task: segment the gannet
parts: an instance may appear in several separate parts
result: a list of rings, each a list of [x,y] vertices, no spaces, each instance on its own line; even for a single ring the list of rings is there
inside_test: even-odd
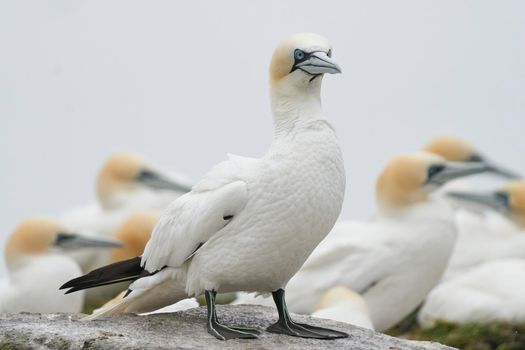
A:
[[[514,180],[507,183],[499,190],[491,192],[480,193],[459,191],[449,192],[448,195],[458,201],[477,204],[481,207],[489,208],[497,212],[482,220],[470,217],[464,213],[458,223],[460,238],[457,243],[444,279],[447,280],[463,273],[467,270],[490,260],[505,258],[525,258],[525,200],[525,181]]]
[[[501,259],[487,262],[480,265],[439,285],[431,291],[418,315],[418,321],[424,327],[432,327],[438,319],[462,324],[462,323],[501,321],[521,323],[525,322],[525,259]]]
[[[62,312],[81,312],[84,297],[83,294],[73,295],[64,295],[55,289],[57,285],[82,274],[80,269],[76,262],[62,253],[65,251],[89,247],[100,248],[111,248],[119,246],[117,242],[101,239],[92,239],[72,233],[56,222],[48,219],[30,218],[21,223],[9,237],[5,250],[5,258],[8,274],[7,278],[0,281],[0,313],[37,312],[43,313]]]
[[[491,172],[511,179],[520,178],[521,176],[514,172],[503,168],[501,166],[497,165],[488,159],[474,148],[470,143],[458,137],[450,135],[441,135],[428,142],[423,148],[424,151],[439,155],[449,161],[458,162],[482,162],[488,167],[487,172]]]
[[[459,163],[447,162],[439,156],[420,151],[395,157],[390,160],[378,178],[376,185],[376,196],[378,211],[377,220],[370,222],[341,221],[315,250],[299,272],[287,283],[288,305],[291,311],[310,315],[322,295],[332,287],[343,286],[351,289],[360,294],[368,305],[374,328],[381,331],[390,328],[406,316],[418,306],[433,286],[439,281],[449,259],[456,237],[452,210],[446,202],[430,196],[432,192],[450,180],[484,171],[486,167],[479,163]]]
[[[437,194],[448,199],[455,208],[455,220],[458,231],[458,238],[450,261],[442,280],[449,279],[459,274],[466,269],[497,256],[501,256],[502,251],[498,249],[490,249],[494,254],[486,253],[485,248],[495,244],[501,247],[509,242],[508,238],[519,232],[514,225],[500,215],[481,207],[473,206],[463,201],[453,200],[446,194],[451,191],[467,191],[477,187],[486,187],[501,186],[501,181],[496,177],[491,178],[475,179],[479,181],[470,179],[454,181],[441,188]],[[454,136],[444,135],[435,138],[426,144],[424,150],[437,154],[450,161],[465,162],[483,162],[488,166],[489,172],[504,178],[513,178],[518,177],[517,173],[504,169],[490,161],[478,151],[469,143],[462,139]],[[522,238],[512,238],[517,241]]]
[[[320,302],[312,314],[315,317],[334,320],[351,324],[368,329],[374,330],[366,302],[361,296],[350,289],[341,286],[337,286],[327,291],[322,297]]]
[[[111,237],[126,218],[135,213],[147,210],[164,210],[171,202],[182,194],[192,189],[181,180],[174,180],[155,169],[139,156],[131,154],[113,154],[104,164],[98,174],[96,188],[98,203],[72,209],[60,217],[61,222],[72,229],[97,236]],[[74,253],[73,257],[85,272],[101,266],[95,263],[101,259],[96,254],[100,252],[92,250]]]
[[[477,244],[467,249],[461,249],[467,256],[461,261],[454,263],[462,269],[432,290],[428,296],[418,316],[419,322],[424,326],[432,326],[438,318],[460,323],[477,322],[485,322],[497,320],[504,320],[514,322],[525,322],[525,234],[525,181],[514,180],[504,185],[500,190],[486,193],[453,192],[449,194],[459,200],[466,201],[489,207],[501,213],[510,219],[515,225],[520,234],[506,236],[504,232],[485,233],[477,236]]]
[[[285,301],[285,287],[313,250],[332,228],[341,210],[345,187],[345,175],[342,157],[334,129],[322,114],[320,94],[322,77],[326,73],[340,73],[340,69],[332,59],[331,45],[324,38],[315,34],[303,33],[289,36],[278,45],[272,57],[270,67],[270,95],[275,128],[273,142],[266,155],[259,159],[231,155],[229,160],[218,164],[187,194],[174,201],[166,210],[158,222],[142,256],[99,269],[63,285],[69,292],[126,279],[134,280],[122,301],[94,315],[90,319],[121,312],[147,312],[188,297],[205,293],[208,309],[208,332],[219,339],[255,338],[258,331],[222,325],[217,318],[215,307],[215,293],[242,291],[272,293],[279,315],[278,321],[267,329],[272,332],[302,337],[324,339],[347,337],[345,333],[292,322]]]

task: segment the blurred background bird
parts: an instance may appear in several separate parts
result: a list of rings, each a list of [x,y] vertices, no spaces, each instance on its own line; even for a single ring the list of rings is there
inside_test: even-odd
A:
[[[476,232],[471,240],[473,244],[467,248],[463,247],[455,253],[460,257],[468,256],[468,264],[463,263],[460,270],[432,290],[419,313],[419,322],[426,327],[434,325],[437,320],[445,320],[458,323],[479,322],[486,323],[492,321],[525,322],[525,182],[516,180],[508,183],[499,190],[491,192],[452,192],[448,195],[454,198],[496,210],[509,219],[515,226],[515,233],[509,235],[506,231],[486,232]]]
[[[161,211],[182,194],[187,192],[192,188],[182,180],[175,180],[165,175],[146,163],[141,157],[131,154],[116,154],[109,157],[98,173],[96,184],[97,203],[72,209],[61,216],[60,221],[73,229],[89,233],[95,236],[109,237],[120,234],[122,238],[126,238],[125,234],[117,232],[120,226],[131,215],[147,210],[154,210]],[[80,265],[84,273],[101,266],[109,261],[107,253],[102,253],[98,251],[91,250],[74,253],[72,256]],[[128,241],[136,249],[138,241]],[[126,227],[129,233],[131,224]],[[105,258],[101,258],[100,254],[104,254]],[[145,220],[144,216],[140,217]]]
[[[56,286],[65,281],[81,275],[82,271],[76,262],[65,254],[67,252],[89,248],[100,250],[119,247],[121,243],[107,239],[88,237],[77,234],[67,229],[56,221],[40,218],[31,218],[22,222],[9,237],[5,250],[5,259],[8,270],[8,276],[0,281],[0,312],[6,313],[33,312],[47,313],[66,312],[76,313],[81,311],[84,303],[84,294],[70,296],[64,294],[57,290]]]
[[[97,203],[73,209],[62,215],[60,219],[63,223],[75,229],[88,230],[98,235],[109,236],[113,234],[116,229],[126,217],[136,212],[146,210],[164,210],[174,199],[191,190],[191,186],[186,183],[172,179],[167,175],[163,174],[149,165],[139,156],[131,154],[116,154],[109,157],[98,173],[96,184]]]

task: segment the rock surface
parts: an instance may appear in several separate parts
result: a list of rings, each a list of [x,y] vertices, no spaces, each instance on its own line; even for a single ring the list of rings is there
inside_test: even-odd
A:
[[[337,329],[349,333],[349,338],[328,341],[298,338],[264,332],[260,335],[259,339],[219,341],[208,334],[205,327],[206,309],[202,307],[171,314],[160,314],[145,316],[139,316],[127,314],[89,322],[79,322],[80,315],[54,314],[45,315],[24,313],[13,315],[0,315],[0,350],[15,349],[148,349],[309,349],[398,350],[440,350],[453,349],[436,343],[409,341],[395,338],[379,333],[338,322],[312,318],[305,316],[294,316],[297,321],[311,323],[319,326]],[[271,308],[249,305],[218,306],[218,314],[222,322],[242,326],[254,327],[263,330],[276,320],[276,311]]]

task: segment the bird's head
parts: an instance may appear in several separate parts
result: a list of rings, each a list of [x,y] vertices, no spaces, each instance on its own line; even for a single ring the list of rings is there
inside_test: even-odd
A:
[[[53,220],[42,218],[30,218],[20,223],[9,238],[5,250],[6,263],[9,268],[14,268],[26,262],[34,257],[49,254],[66,253],[64,252],[82,248],[112,248],[119,247],[121,244],[116,241],[79,235],[70,231],[57,222]]]
[[[111,257],[113,262],[124,260],[138,256],[142,254],[146,245],[150,238],[154,227],[160,216],[160,213],[154,212],[142,212],[133,215],[126,219],[117,230],[114,236],[118,241],[122,242],[123,247],[114,249],[111,253]]]
[[[419,203],[426,200],[429,194],[449,181],[461,177],[476,174],[485,171],[485,165],[478,163],[464,163],[448,162],[443,158],[437,155],[425,152],[414,152],[416,153],[405,154],[397,156],[390,160],[378,178],[376,185],[376,198],[379,209],[388,211],[406,208],[413,204]]]
[[[442,135],[432,139],[429,143],[428,142],[422,150],[439,155],[448,161],[459,162],[479,162],[484,163],[487,167],[485,172],[491,172],[506,178],[520,178],[519,175],[494,164],[488,160],[481,154],[468,142],[458,137],[450,135]]]
[[[319,303],[316,307],[316,311],[317,310],[325,309],[345,302],[350,302],[355,305],[360,307],[364,312],[368,313],[368,309],[367,305],[365,301],[361,295],[348,288],[341,286],[337,286],[328,290],[321,298]]]
[[[310,33],[298,33],[286,37],[279,43],[272,56],[270,67],[270,79],[273,90],[278,90],[281,94],[292,95],[309,90],[318,90],[323,76],[326,73],[334,74],[341,73],[341,68],[332,60],[332,50],[331,46],[325,38],[316,34]]]
[[[186,192],[191,189],[167,179],[162,175],[150,167],[141,157],[131,154],[116,154],[109,157],[101,169],[98,176],[97,183],[97,196],[103,208],[108,209],[112,209],[121,206],[126,199],[125,195],[141,189],[166,190],[181,192]]]
[[[496,191],[482,193],[466,192],[462,192],[456,191],[448,193],[448,196],[458,200],[479,205],[499,212],[510,218],[515,224],[521,228],[525,229],[525,181],[521,180],[515,180],[507,183],[500,189]]]

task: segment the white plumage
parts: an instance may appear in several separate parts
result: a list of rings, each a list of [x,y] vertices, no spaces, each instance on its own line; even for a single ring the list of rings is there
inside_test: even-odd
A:
[[[426,328],[435,324],[436,320],[444,320],[459,323],[502,321],[521,323],[525,322],[525,259],[502,259],[485,263],[439,285],[429,294],[418,316],[419,323]]]
[[[95,236],[111,237],[125,220],[132,215],[147,210],[162,211],[175,199],[190,189],[186,181],[179,176],[174,178],[164,175],[150,166],[141,158],[135,155],[127,154],[115,154],[110,157],[100,170],[97,180],[97,198],[99,202],[71,209],[60,217],[60,221],[66,226],[74,230],[89,235]],[[80,265],[83,271],[87,272],[103,265],[99,264],[104,261],[105,257],[100,255],[100,251],[94,250],[87,250],[82,252],[76,252],[71,255]]]
[[[21,312],[52,313],[62,312],[77,313],[81,311],[84,299],[84,293],[69,295],[64,295],[57,287],[70,279],[80,276],[82,272],[77,264],[69,257],[57,255],[45,255],[32,258],[32,261],[19,268],[8,271],[8,277],[0,281],[0,313],[17,313]]]
[[[489,212],[483,214],[475,213],[465,210],[458,210],[456,214],[456,224],[458,228],[458,239],[454,249],[453,254],[442,280],[448,280],[468,271],[470,269],[492,260],[507,258],[521,258],[525,259],[525,235],[523,230],[501,215]]]
[[[320,303],[312,314],[313,317],[328,319],[351,324],[368,329],[374,329],[370,316],[368,307],[365,300],[360,295],[345,287],[334,287],[324,294]]]
[[[445,162],[442,158],[428,153],[420,152],[396,157],[386,166],[377,182],[378,214],[375,220],[370,222],[342,222],[337,224],[332,231],[315,250],[298,273],[289,282],[287,288],[289,309],[295,312],[310,314],[324,293],[334,286],[343,286],[358,292],[367,303],[374,328],[378,330],[386,330],[404,318],[422,302],[427,294],[439,281],[446,267],[456,239],[456,232],[452,208],[444,201],[429,196],[436,186],[454,178],[484,171],[483,165],[463,165]],[[253,299],[243,295],[242,302],[257,303],[261,296]]]
[[[5,250],[5,256],[8,273],[6,278],[0,281],[0,313],[37,312],[44,313],[67,312],[77,313],[81,311],[84,299],[84,292],[74,295],[65,295],[57,288],[65,282],[81,275],[81,270],[77,263],[65,254],[66,251],[89,247],[96,249],[105,249],[117,247],[116,242],[102,239],[94,239],[72,233],[58,223],[52,220],[39,218],[31,218],[22,222],[9,237]]]
[[[320,99],[321,72],[339,72],[339,68],[328,57],[330,48],[326,40],[314,34],[300,34],[285,40],[275,52],[271,70],[271,91],[275,128],[274,140],[267,154],[259,159],[231,156],[229,160],[219,164],[187,193],[172,203],[166,210],[158,222],[142,257],[142,265],[153,275],[136,280],[130,287],[130,293],[120,302],[93,315],[90,319],[119,312],[147,312],[208,290],[220,292],[245,291],[268,293],[283,288],[333,226],[341,209],[345,186],[345,174],[341,155],[334,129],[322,115]],[[307,66],[308,61],[297,64],[298,72],[290,73],[294,57],[294,50],[298,47],[310,53],[312,60],[317,59],[318,65]]]

